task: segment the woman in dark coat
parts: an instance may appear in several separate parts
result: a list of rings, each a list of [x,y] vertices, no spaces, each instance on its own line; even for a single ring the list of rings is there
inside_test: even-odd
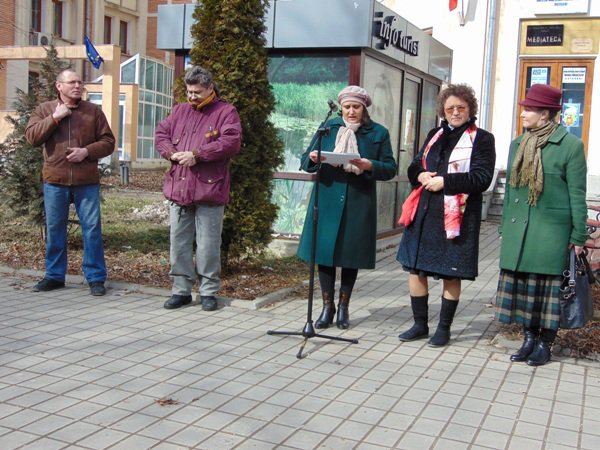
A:
[[[409,286],[414,322],[412,327],[398,336],[401,341],[410,341],[429,337],[428,316],[428,277],[443,280],[443,292],[439,323],[436,331],[429,341],[429,345],[435,347],[445,346],[450,340],[450,327],[456,311],[461,291],[461,279],[474,280],[478,273],[478,252],[482,205],[482,194],[489,186],[493,177],[495,162],[495,142],[492,134],[476,126],[477,101],[473,90],[470,86],[462,84],[451,84],[439,94],[437,101],[437,112],[442,121],[441,126],[430,131],[422,148],[415,157],[408,169],[408,177],[414,188],[423,186],[414,219],[404,230],[396,258],[409,273]]]
[[[357,153],[361,156],[342,166],[326,164],[326,157],[322,154],[319,190],[319,210],[315,257],[323,299],[323,309],[315,324],[315,328],[327,328],[333,321],[336,310],[334,302],[334,288],[336,276],[336,267],[341,267],[341,282],[336,321],[337,328],[344,329],[349,327],[349,302],[359,269],[371,269],[375,267],[377,212],[376,181],[392,179],[395,175],[397,167],[394,159],[388,130],[370,119],[367,108],[372,102],[366,90],[358,86],[348,86],[339,93],[338,100],[342,108],[341,116],[328,121],[326,126],[330,128],[330,133],[322,138],[321,150],[339,153]],[[311,258],[313,211],[316,192],[313,188],[297,255],[308,262]],[[317,167],[316,135],[301,160],[301,168],[308,172],[315,172]]]
[[[525,100],[520,103],[524,108],[521,116],[526,132],[511,143],[507,168],[507,181],[500,232],[502,237],[500,260],[500,273],[497,298],[498,320],[503,323],[518,323],[523,325],[525,338],[520,349],[510,357],[511,361],[526,361],[529,366],[545,365],[551,359],[551,347],[558,331],[560,315],[559,292],[563,271],[567,266],[568,249],[574,247],[577,254],[581,252],[587,238],[586,229],[587,211],[586,200],[586,161],[582,141],[554,121],[561,108],[561,91],[551,86],[536,83],[529,90]]]

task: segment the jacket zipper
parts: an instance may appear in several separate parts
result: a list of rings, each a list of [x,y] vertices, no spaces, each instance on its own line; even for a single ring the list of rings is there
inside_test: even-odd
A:
[[[68,119],[68,145],[67,149],[71,147],[71,116],[69,116]],[[73,184],[72,164],[70,161],[66,161],[68,162],[69,172],[69,185],[72,186]]]

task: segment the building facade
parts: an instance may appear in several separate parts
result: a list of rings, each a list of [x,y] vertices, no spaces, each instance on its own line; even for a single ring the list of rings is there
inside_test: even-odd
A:
[[[585,142],[588,165],[587,191],[590,202],[600,200],[600,152],[596,151],[600,144],[600,129],[593,126],[600,118],[600,66],[599,50],[600,30],[600,1],[594,0],[459,0],[457,9],[450,11],[446,0],[422,0],[423,8],[414,8],[402,0],[384,0],[386,4],[423,28],[430,28],[433,36],[453,49],[452,81],[470,83],[479,95],[481,105],[480,126],[494,133],[497,146],[497,167],[505,170],[510,141],[522,132],[518,102],[533,83],[547,83],[563,90],[563,108],[560,119],[562,124]]]
[[[285,162],[274,179],[274,201],[279,205],[279,216],[273,228],[280,234],[297,234],[301,232],[313,183],[312,175],[300,172],[300,158],[329,109],[328,99],[337,99],[338,92],[350,83],[364,86],[372,97],[371,118],[389,128],[395,157],[400,169],[395,179],[377,184],[378,210],[378,233],[383,234],[398,231],[397,219],[403,201],[410,189],[405,170],[430,129],[436,125],[435,100],[442,84],[450,79],[452,51],[378,1],[352,2],[345,0],[289,0],[285,1],[271,1],[265,17],[267,31],[265,36],[269,59],[269,77],[276,100],[276,108],[271,118],[285,145]],[[190,34],[194,5],[160,5],[158,16],[158,48],[176,51],[176,73],[181,73],[189,60],[189,50],[193,44]]]

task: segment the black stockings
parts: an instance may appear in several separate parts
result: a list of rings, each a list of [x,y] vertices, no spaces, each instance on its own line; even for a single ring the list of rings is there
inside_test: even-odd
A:
[[[333,292],[335,287],[336,271],[336,267],[325,266],[323,265],[318,265],[318,274],[322,292]],[[358,269],[350,268],[341,268],[341,283],[340,290],[345,292],[351,294],[357,278]]]

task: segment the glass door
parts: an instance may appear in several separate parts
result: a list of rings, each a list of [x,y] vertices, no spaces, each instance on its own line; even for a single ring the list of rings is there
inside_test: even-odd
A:
[[[589,113],[591,106],[591,95],[593,76],[593,60],[522,60],[520,70],[519,101],[525,98],[526,94],[531,86],[539,83],[548,84],[561,89],[563,94],[562,101],[563,106],[559,118],[560,122],[568,131],[577,136],[584,142],[587,155],[590,120]],[[517,104],[516,135],[523,132],[520,116],[523,108]]]
[[[407,176],[407,170],[415,155],[418,152],[420,111],[419,109],[421,88],[421,80],[406,73],[403,88],[401,111],[400,147],[398,160],[399,174],[399,178],[396,209],[399,215],[402,204],[412,189]]]

